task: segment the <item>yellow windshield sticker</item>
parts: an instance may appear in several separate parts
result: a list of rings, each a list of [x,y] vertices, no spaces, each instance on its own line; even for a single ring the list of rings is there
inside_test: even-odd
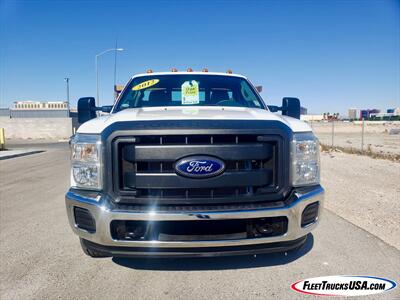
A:
[[[151,79],[153,80],[149,80],[136,85],[131,89],[134,90],[139,90],[147,88],[152,86],[158,83],[159,81],[159,79]]]
[[[182,104],[184,105],[199,104],[199,87],[198,83],[194,80],[190,81],[186,81],[182,84],[181,88],[182,92]]]

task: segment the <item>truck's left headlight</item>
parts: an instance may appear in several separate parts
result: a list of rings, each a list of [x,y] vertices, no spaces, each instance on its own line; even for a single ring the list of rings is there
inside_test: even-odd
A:
[[[293,186],[315,185],[320,183],[320,167],[319,148],[319,144],[318,140],[311,131],[310,132],[302,133],[294,134],[291,149],[291,158],[292,162],[291,171],[291,182]]]
[[[76,134],[71,141],[71,187],[75,188],[97,190],[102,190],[102,176],[103,172],[102,157],[102,145],[100,136],[94,135]]]

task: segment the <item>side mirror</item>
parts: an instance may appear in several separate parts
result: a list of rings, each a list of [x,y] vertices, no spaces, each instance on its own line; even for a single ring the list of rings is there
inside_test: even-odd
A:
[[[110,113],[113,107],[112,105],[106,105],[108,106],[103,106],[101,107],[101,111],[105,113]]]
[[[268,109],[272,112],[277,112],[281,110],[281,108],[277,106],[273,105],[268,105]]]
[[[85,98],[80,98],[78,101],[77,110],[78,108],[78,122],[81,124],[94,118],[96,118],[96,109],[95,98],[91,97],[83,97]]]
[[[282,114],[285,115],[295,118],[300,119],[300,101],[298,98],[286,97],[282,99]]]

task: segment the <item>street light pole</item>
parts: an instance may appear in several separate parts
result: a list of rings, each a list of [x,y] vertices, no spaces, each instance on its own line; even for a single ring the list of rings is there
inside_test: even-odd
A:
[[[122,51],[125,49],[119,48],[110,48],[112,49],[108,49],[100,53],[95,56],[95,61],[96,79],[96,99],[98,108],[100,106],[99,91],[99,73],[98,62],[98,58],[102,55],[108,52],[115,51]]]
[[[71,78],[68,77],[64,78],[64,79],[66,83],[67,99],[67,104],[68,114],[69,116],[70,104],[70,98],[69,94],[70,96],[69,87],[69,79]]]

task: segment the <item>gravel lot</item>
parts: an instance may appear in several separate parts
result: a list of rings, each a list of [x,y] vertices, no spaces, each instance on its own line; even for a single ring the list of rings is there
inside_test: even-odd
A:
[[[352,223],[377,236],[389,244],[400,250],[400,163],[381,159],[375,159],[365,156],[354,155],[337,152],[321,153],[322,169],[322,184],[326,191],[326,197],[325,208],[333,212]]]
[[[64,195],[69,183],[69,162],[67,145],[50,148],[43,153],[0,161],[0,299],[41,299],[45,298],[90,299],[219,299],[223,298],[246,299],[309,299],[290,290],[290,284],[298,280],[310,277],[341,274],[355,274],[387,277],[399,282],[400,259],[399,240],[399,164],[352,155],[335,153],[322,155],[323,173],[323,182],[327,190],[326,208],[320,225],[300,252],[282,254],[222,258],[155,260],[145,259],[91,259],[82,253],[78,240],[69,227],[65,210]],[[362,299],[392,299],[400,297],[399,288],[392,292]]]

